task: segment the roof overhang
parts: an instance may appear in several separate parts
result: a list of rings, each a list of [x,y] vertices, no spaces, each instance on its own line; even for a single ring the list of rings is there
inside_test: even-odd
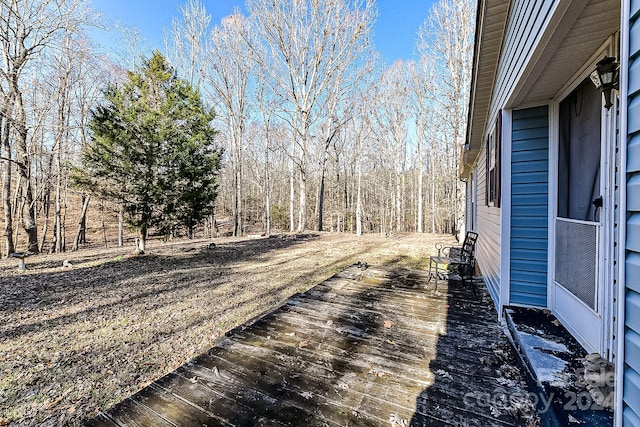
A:
[[[544,30],[539,36],[531,55],[501,108],[515,108],[525,105],[542,105],[556,99],[574,76],[578,75],[585,64],[602,58],[602,48],[620,28],[620,0],[580,0],[563,2],[557,4]],[[471,174],[483,145],[485,131],[492,104],[498,69],[511,1],[507,0],[479,0],[477,13],[476,34],[466,143],[461,155],[460,177],[465,180]],[[613,51],[608,54],[618,56]]]
[[[482,145],[484,130],[491,103],[502,45],[505,34],[510,3],[510,0],[479,0],[477,7],[474,53],[471,86],[471,93],[469,109],[466,142],[462,154],[460,173],[462,179],[468,178],[476,161]]]

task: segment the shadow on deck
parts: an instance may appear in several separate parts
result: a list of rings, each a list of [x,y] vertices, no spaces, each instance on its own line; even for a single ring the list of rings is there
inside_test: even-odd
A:
[[[354,265],[304,293],[294,296],[282,306],[251,324],[231,330],[215,347],[88,422],[90,426],[155,426],[280,425],[453,426],[511,426],[536,425],[527,390],[509,344],[498,324],[495,310],[483,288],[475,298],[471,289],[462,289],[459,284],[440,285],[437,291],[426,285],[427,275],[420,271]]]

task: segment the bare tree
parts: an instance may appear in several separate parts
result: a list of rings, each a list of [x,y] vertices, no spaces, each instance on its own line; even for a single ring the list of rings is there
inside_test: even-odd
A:
[[[133,71],[137,70],[139,61],[146,49],[144,38],[138,28],[117,23],[114,28],[119,32],[120,36],[119,46],[120,44],[119,54],[120,60],[125,64],[128,62],[127,68]]]
[[[192,86],[200,88],[204,75],[203,65],[206,55],[206,43],[211,17],[207,12],[204,4],[199,0],[188,0],[186,4],[180,7],[181,19],[173,19],[171,31],[164,33],[165,48],[168,58]]]
[[[222,120],[231,149],[233,176],[233,198],[234,236],[243,235],[243,147],[245,143],[246,124],[249,112],[249,81],[251,74],[251,63],[248,46],[246,42],[249,37],[249,21],[237,11],[232,15],[224,18],[219,26],[213,28],[207,50],[207,63],[209,71],[206,76],[207,82],[213,89],[215,104]]]
[[[411,83],[409,87],[412,98],[411,102],[414,112],[416,139],[416,148],[417,156],[416,165],[418,169],[417,186],[416,228],[419,233],[424,232],[424,175],[425,147],[428,140],[435,141],[433,134],[437,133],[436,123],[432,120],[435,113],[433,108],[435,95],[434,78],[434,67],[432,59],[423,55],[419,60],[409,65]],[[431,210],[431,232],[435,232],[435,224],[436,220],[435,211],[435,160],[436,156],[435,149],[432,145],[429,156],[430,162],[430,168],[431,192],[430,199],[432,203]]]
[[[294,161],[297,170],[299,198],[298,231],[306,230],[307,171],[309,160],[309,143],[312,137],[311,131],[323,114],[320,110],[321,102],[334,83],[335,79],[356,62],[361,60],[369,48],[369,34],[375,18],[375,12],[372,2],[357,0],[352,1],[342,0],[247,0],[247,6],[254,24],[255,30],[266,49],[254,49],[254,57],[263,72],[269,76],[273,92],[279,94],[287,108],[289,124],[295,132],[294,141],[296,145]]]
[[[10,118],[12,115],[12,107],[13,103],[9,96],[8,92],[0,84],[2,107],[0,111],[0,155],[2,158],[3,171],[2,200],[2,204],[4,216],[5,255],[15,252],[15,244],[13,238],[13,227],[11,195],[11,189],[13,162],[13,155],[10,140],[11,127]]]
[[[473,0],[441,0],[432,9],[429,16],[419,30],[417,45],[420,56],[430,58],[435,71],[431,76],[437,89],[434,101],[437,106],[438,120],[442,125],[440,134],[436,136],[443,141],[442,147],[445,153],[446,179],[456,183],[449,198],[451,202],[447,209],[451,212],[450,224],[446,231],[459,231],[463,223],[463,193],[461,185],[456,179],[458,167],[459,155],[464,143],[468,105],[468,98],[472,63],[475,7]]]
[[[76,51],[74,67],[75,78],[72,90],[72,94],[76,107],[76,112],[74,117],[78,140],[77,144],[80,152],[87,146],[89,139],[88,123],[91,117],[91,110],[102,97],[102,90],[113,77],[109,70],[112,64],[108,58],[95,56],[87,42],[81,40],[82,49]],[[84,189],[81,189],[81,211],[78,221],[72,247],[73,252],[78,250],[80,244],[86,243],[87,214],[91,197],[90,193]],[[123,246],[123,229],[118,230],[119,246]]]
[[[361,85],[353,94],[353,116],[348,125],[347,131],[350,137],[353,141],[352,154],[355,166],[356,191],[355,213],[356,229],[356,233],[359,237],[363,232],[363,207],[364,203],[363,184],[363,164],[367,159],[367,145],[371,142],[370,138],[373,132],[373,127],[371,121],[372,114],[371,109],[373,105],[371,98],[375,93],[372,80]]]
[[[273,136],[276,132],[277,123],[276,106],[273,95],[267,92],[267,86],[263,79],[257,78],[256,102],[262,123],[263,135],[263,164],[264,194],[263,192],[264,202],[264,230],[267,235],[271,235],[271,208],[272,204],[271,165],[271,151],[275,148],[272,140]]]
[[[83,0],[3,0],[0,4],[0,48],[3,60],[0,76],[7,95],[2,109],[5,120],[9,122],[8,139],[15,138],[16,158],[21,185],[22,200],[20,204],[21,208],[22,225],[28,236],[28,251],[38,252],[38,237],[35,213],[35,204],[31,176],[31,161],[28,142],[27,114],[23,97],[23,77],[28,65],[47,48],[55,44],[65,31],[72,31],[90,19]]]
[[[379,140],[386,142],[380,152],[388,162],[392,162],[393,168],[390,178],[393,182],[394,191],[392,193],[390,230],[394,229],[399,232],[404,230],[405,175],[407,155],[408,130],[410,109],[408,93],[408,83],[406,78],[404,62],[399,60],[383,72],[381,78],[375,103],[376,108],[374,112],[375,128]]]
[[[54,226],[54,246],[52,249],[56,252],[61,252],[65,250],[65,226],[63,212],[63,183],[67,174],[63,169],[63,154],[69,141],[70,107],[71,87],[74,77],[72,74],[72,60],[71,56],[72,52],[70,48],[71,34],[66,33],[61,48],[61,54],[56,57],[55,63],[57,90],[57,120],[55,134],[55,142],[53,154],[55,168],[54,172],[55,180],[55,203]]]

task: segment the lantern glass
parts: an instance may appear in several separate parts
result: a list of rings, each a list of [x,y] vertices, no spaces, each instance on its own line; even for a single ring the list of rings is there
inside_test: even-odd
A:
[[[613,81],[614,72],[612,70],[608,70],[601,73],[600,74],[600,78],[602,82],[603,85],[610,85]]]

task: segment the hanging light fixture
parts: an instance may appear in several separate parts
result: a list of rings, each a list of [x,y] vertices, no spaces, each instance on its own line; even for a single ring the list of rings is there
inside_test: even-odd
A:
[[[605,57],[596,64],[596,70],[591,73],[590,77],[596,88],[600,90],[603,93],[605,102],[605,108],[610,109],[613,104],[611,100],[611,93],[613,89],[617,90],[619,81],[619,63],[617,63],[614,57]]]

